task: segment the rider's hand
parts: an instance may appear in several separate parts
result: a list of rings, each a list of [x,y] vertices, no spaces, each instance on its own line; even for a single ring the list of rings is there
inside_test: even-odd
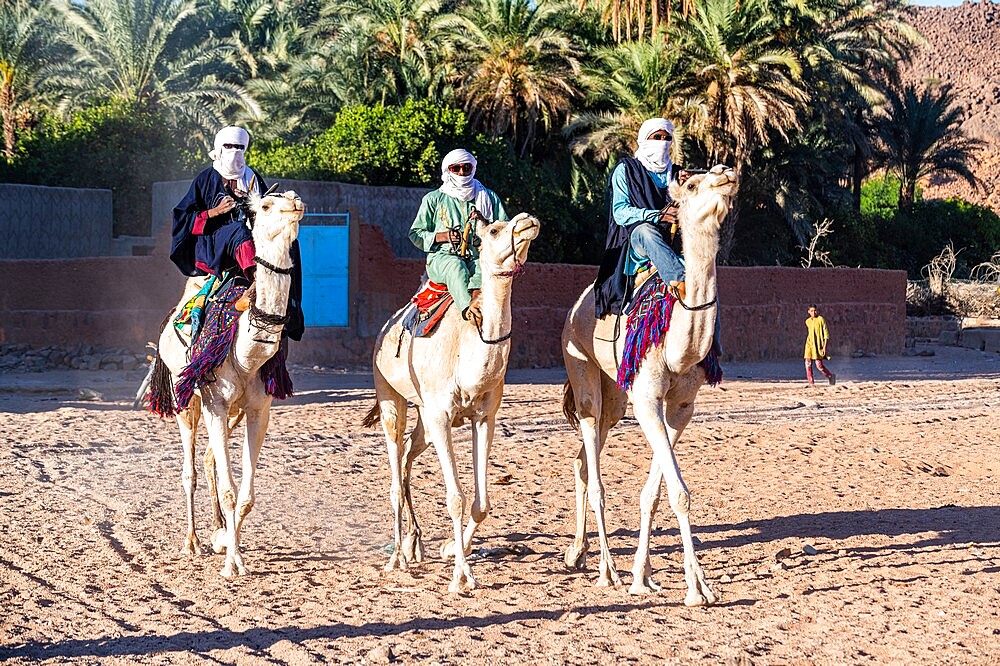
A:
[[[677,221],[677,205],[673,202],[659,211],[658,220],[661,224],[668,225],[674,225]]]
[[[453,228],[448,229],[448,230],[436,232],[434,240],[435,243],[444,243],[461,244],[461,236],[457,229]]]
[[[232,197],[227,195],[220,201],[218,205],[212,208],[207,211],[209,218],[214,218],[231,212],[236,206],[236,202]]]

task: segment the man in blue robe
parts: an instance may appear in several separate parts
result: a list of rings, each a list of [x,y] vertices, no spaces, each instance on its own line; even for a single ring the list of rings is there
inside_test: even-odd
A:
[[[214,148],[209,154],[214,163],[195,177],[185,197],[174,208],[170,258],[186,276],[221,275],[225,272],[239,269],[252,282],[256,264],[253,238],[244,213],[237,203],[251,193],[259,196],[268,189],[259,173],[245,164],[244,155],[249,143],[249,133],[241,127],[224,127],[215,137]],[[287,313],[291,320],[284,326],[283,335],[299,341],[304,331],[304,320],[301,308],[302,275],[298,241],[291,246],[291,257],[294,264]]]

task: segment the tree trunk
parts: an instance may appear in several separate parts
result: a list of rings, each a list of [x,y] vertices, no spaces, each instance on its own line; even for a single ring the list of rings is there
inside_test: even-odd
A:
[[[15,129],[16,125],[14,115],[14,99],[13,88],[5,82],[3,86],[0,90],[0,115],[2,115],[4,144],[4,155],[8,161],[13,160],[14,156],[15,140]]]

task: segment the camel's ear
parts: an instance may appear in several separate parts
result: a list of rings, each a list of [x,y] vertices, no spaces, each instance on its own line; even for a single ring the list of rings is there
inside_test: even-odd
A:
[[[681,192],[682,187],[677,180],[671,180],[668,187],[668,191],[671,198],[675,201],[679,199]]]

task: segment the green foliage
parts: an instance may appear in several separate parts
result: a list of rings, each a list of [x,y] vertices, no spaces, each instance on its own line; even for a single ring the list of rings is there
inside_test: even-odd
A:
[[[0,159],[0,181],[57,186],[111,189],[113,193],[114,235],[149,235],[151,219],[151,183],[180,177],[183,173],[182,154],[186,147],[164,131],[163,118],[151,110],[121,101],[116,101],[75,113],[65,122],[50,115],[32,132],[23,138],[24,154],[7,163]]]
[[[901,181],[897,176],[891,175],[871,178],[865,181],[862,186],[861,212],[866,215],[873,215],[884,218],[889,217],[899,208],[899,201]]]
[[[904,269],[912,279],[920,278],[921,269],[950,242],[958,250],[956,277],[966,277],[973,266],[989,259],[1000,245],[1000,217],[990,209],[958,199],[917,201],[909,208],[898,209],[899,180],[894,177],[871,179],[863,187],[862,210],[861,214],[841,214],[834,236],[834,261],[838,264]]]
[[[375,185],[418,186],[436,182],[439,176],[440,160],[444,153],[469,139],[466,120],[463,112],[426,101],[407,100],[401,107],[355,106],[341,110],[331,127],[307,143],[292,145],[277,141],[252,148],[248,161],[275,177],[320,179]]]

